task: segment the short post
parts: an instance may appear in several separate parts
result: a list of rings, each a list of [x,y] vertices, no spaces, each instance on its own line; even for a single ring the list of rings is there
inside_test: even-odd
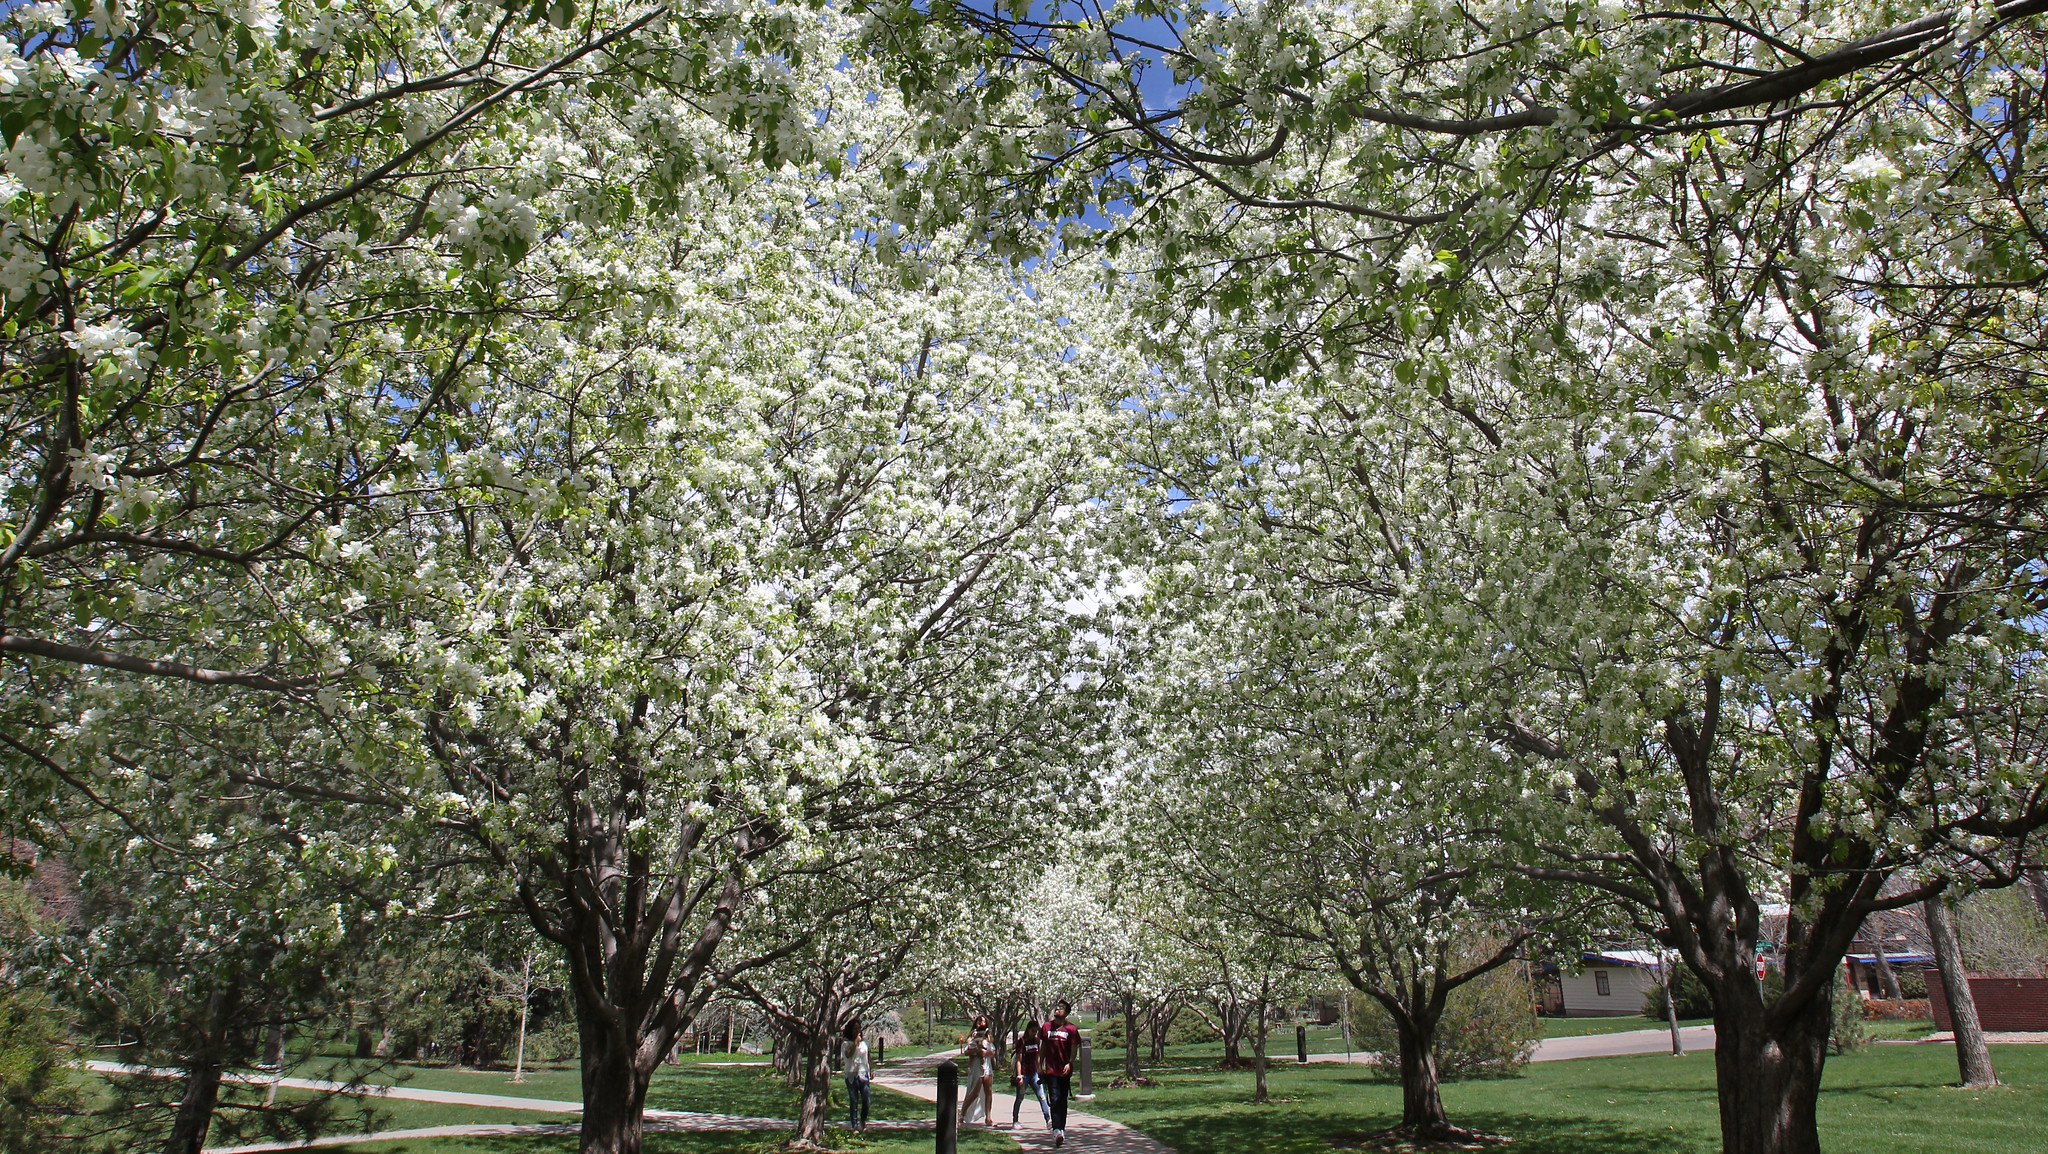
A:
[[[1299,1063],[1308,1064],[1308,1047],[1305,1024],[1298,1024],[1296,1028],[1296,1037]]]
[[[941,1063],[937,1069],[938,1087],[935,1154],[956,1154],[957,1140],[959,1066],[950,1059]]]
[[[875,1044],[875,1062],[879,1063],[885,1060],[885,1053],[886,1043],[883,1035],[877,1033]]]
[[[1077,1086],[1074,1097],[1088,1099],[1093,1098],[1092,1081],[1092,1041],[1085,1033],[1081,1040],[1075,1068]]]

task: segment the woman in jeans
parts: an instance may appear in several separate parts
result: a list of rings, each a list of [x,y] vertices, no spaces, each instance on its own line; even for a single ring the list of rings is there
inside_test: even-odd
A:
[[[871,1108],[871,1089],[872,1075],[869,1046],[862,1034],[862,1023],[857,1020],[846,1025],[845,1036],[847,1046],[843,1070],[849,1106],[849,1128],[857,1133],[865,1130]]]
[[[1040,1079],[1039,1066],[1041,1048],[1038,1023],[1027,1020],[1016,1044],[1016,1066],[1012,1081],[1015,1091],[1011,1129],[1017,1128],[1023,1096],[1027,1090],[1037,1099],[1045,1125],[1050,1129],[1050,1112]]]

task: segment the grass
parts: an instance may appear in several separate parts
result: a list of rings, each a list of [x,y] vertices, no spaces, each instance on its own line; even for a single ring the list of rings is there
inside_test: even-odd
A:
[[[1603,1018],[1539,1018],[1544,1038],[1576,1037],[1645,1030],[1668,1029],[1668,1023],[1660,1019],[1651,1019],[1637,1015]],[[1681,1028],[1712,1024],[1712,1018],[1680,1019]]]
[[[1520,1077],[1445,1085],[1445,1106],[1455,1123],[1511,1135],[1520,1154],[1709,1154],[1719,1148],[1712,1055],[1703,1053],[1682,1058],[1654,1055],[1531,1064]],[[1981,1093],[1949,1088],[1957,1076],[1953,1049],[1943,1046],[1878,1046],[1828,1061],[1820,1109],[1822,1146],[1866,1154],[1906,1154],[1935,1149],[1971,1150],[1977,1154],[2033,1154],[2048,1124],[2048,1046],[1999,1046],[1993,1052],[2006,1087]],[[1224,1154],[1256,1149],[1265,1154],[1328,1154],[1330,1134],[1383,1128],[1399,1121],[1399,1090],[1351,1067],[1287,1065],[1275,1071],[1269,1082],[1281,1104],[1252,1107],[1250,1075],[1215,1071],[1162,1071],[1157,1089],[1098,1090],[1089,1111],[1121,1120],[1187,1154]]]
[[[512,1137],[389,1141],[357,1143],[328,1148],[336,1154],[571,1154],[577,1148],[574,1135],[524,1135]],[[648,1133],[643,1147],[647,1154],[771,1154],[778,1149],[783,1136],[759,1133],[737,1134],[698,1134]],[[835,1132],[830,1139],[835,1148],[866,1154],[928,1154],[934,1144],[931,1133],[923,1132],[893,1134],[879,1133],[858,1136]],[[958,1150],[963,1154],[1016,1154],[1018,1146],[1004,1134],[970,1129],[959,1134]]]
[[[1877,1041],[1919,1041],[1934,1032],[1934,1023],[1931,1019],[1865,1022],[1870,1039]]]

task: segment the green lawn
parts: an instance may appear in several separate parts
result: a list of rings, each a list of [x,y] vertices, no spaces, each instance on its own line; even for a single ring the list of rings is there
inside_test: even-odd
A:
[[[1653,1020],[1637,1015],[1619,1017],[1595,1018],[1542,1018],[1538,1020],[1542,1027],[1544,1038],[1574,1037],[1656,1029],[1668,1029],[1668,1023],[1662,1020]],[[1713,1024],[1710,1018],[1680,1019],[1681,1028]]]
[[[1934,1022],[1930,1019],[1910,1020],[1912,1019],[1866,1023],[1870,1038],[1876,1040],[1919,1041],[1934,1032]]]
[[[338,1154],[570,1154],[577,1148],[574,1135],[369,1142],[326,1148]],[[677,1134],[649,1133],[643,1146],[647,1154],[770,1154],[779,1149],[783,1134]],[[874,1133],[858,1136],[835,1132],[830,1140],[836,1148],[867,1154],[927,1154],[934,1147],[931,1133]],[[1001,1133],[970,1129],[959,1134],[958,1150],[963,1154],[1016,1154],[1017,1144]]]
[[[1531,1064],[1521,1077],[1446,1085],[1443,1096],[1454,1123],[1515,1136],[1517,1154],[1709,1154],[1719,1148],[1712,1054],[1702,1053],[1679,1059],[1666,1054]],[[1999,1046],[1993,1052],[2006,1088],[1969,1094],[1947,1086],[1957,1078],[1953,1049],[1942,1046],[1875,1046],[1829,1061],[1820,1111],[1823,1143],[1828,1149],[1866,1154],[1916,1154],[1929,1150],[1968,1150],[1976,1154],[2034,1154],[2048,1130],[2048,1046]],[[1209,1070],[1163,1071],[1158,1089],[1098,1090],[1090,1111],[1121,1120],[1187,1154],[1328,1154],[1330,1134],[1383,1128],[1399,1121],[1399,1087],[1379,1082],[1355,1067],[1285,1065],[1275,1070],[1269,1082],[1282,1104],[1252,1107],[1250,1075]]]

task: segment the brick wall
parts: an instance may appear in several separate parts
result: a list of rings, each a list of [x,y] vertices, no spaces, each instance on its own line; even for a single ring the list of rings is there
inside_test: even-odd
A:
[[[1988,1032],[2021,1031],[2048,1031],[2048,978],[2003,978],[1971,977],[1970,986],[1982,1026]],[[1928,989],[1936,1028],[1945,1031],[1953,1029],[1944,988],[1936,973],[1929,971]]]

